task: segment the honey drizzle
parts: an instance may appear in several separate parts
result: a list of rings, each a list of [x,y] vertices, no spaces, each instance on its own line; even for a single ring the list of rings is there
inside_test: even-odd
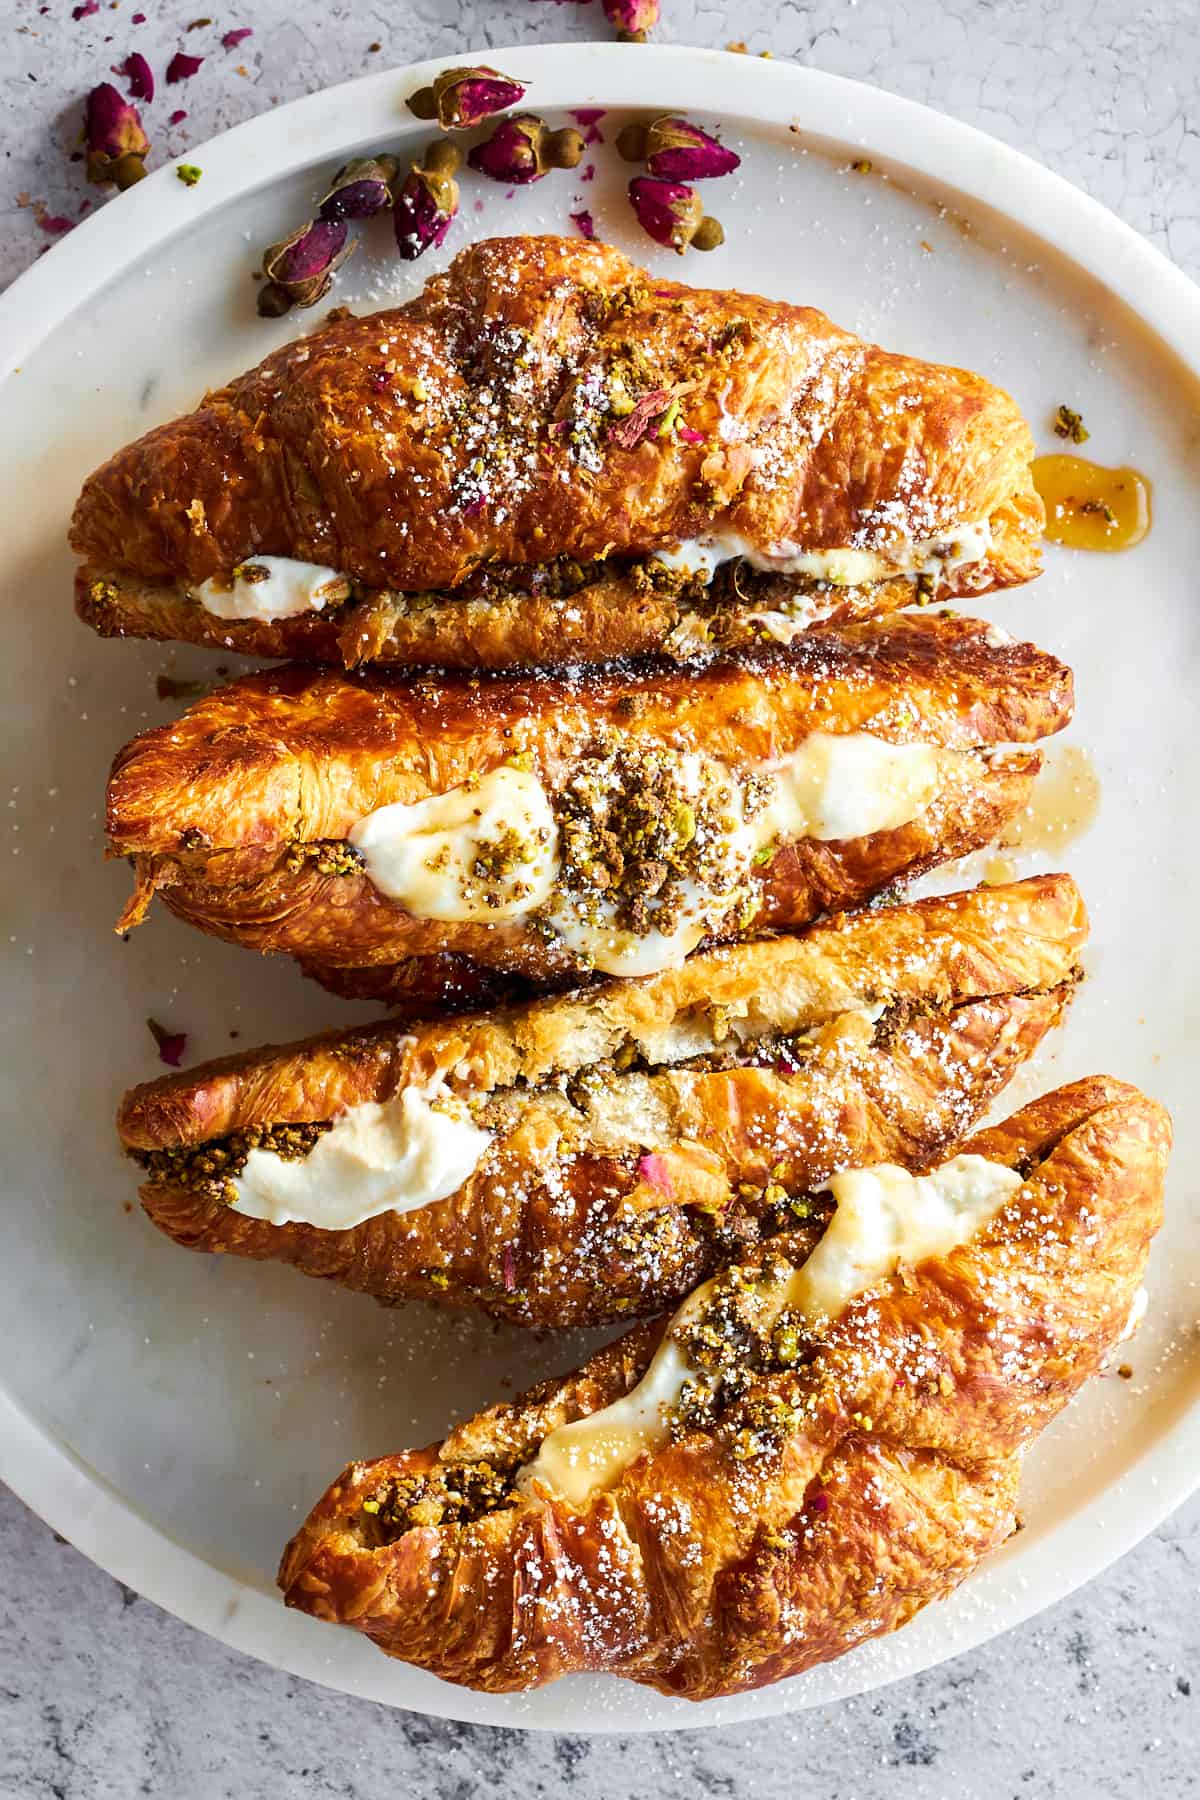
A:
[[[1133,467],[1109,468],[1070,454],[1051,454],[1037,458],[1032,465],[1033,482],[1046,507],[1047,519],[1044,535],[1049,541],[1077,549],[1112,552],[1129,548],[1143,540],[1151,525],[1150,483]]]
[[[1100,806],[1101,785],[1090,753],[1082,746],[1066,745],[1049,755],[1034,785],[1031,803],[1013,821],[1004,836],[1003,847],[1007,849],[1058,851],[1082,836],[1094,822]]]

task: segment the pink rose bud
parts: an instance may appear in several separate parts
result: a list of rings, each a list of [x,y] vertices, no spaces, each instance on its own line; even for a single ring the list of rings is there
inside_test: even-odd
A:
[[[637,1167],[638,1177],[648,1185],[668,1196],[674,1193],[669,1164],[661,1153],[651,1152],[640,1157]]]
[[[111,83],[102,83],[91,91],[87,97],[85,115],[86,168],[88,180],[96,184],[115,183],[119,189],[126,189],[145,176],[144,161],[150,147],[136,107],[124,99]]]
[[[642,41],[649,30],[659,21],[659,0],[602,0],[606,16],[621,38],[634,41]]]
[[[470,129],[489,117],[520,102],[526,90],[525,85],[487,66],[449,69],[436,77],[433,86],[417,90],[405,103],[419,119],[436,119],[443,129]]]
[[[551,132],[537,115],[519,114],[502,121],[487,141],[472,148],[468,157],[469,166],[495,180],[517,185],[525,185],[540,179],[553,167],[567,168],[576,166],[582,156],[584,145],[582,134],[571,127]]]
[[[263,257],[263,271],[268,280],[259,295],[259,311],[266,316],[276,316],[288,309],[279,303],[284,297],[289,305],[307,307],[316,304],[328,290],[335,270],[352,251],[353,245],[348,243],[348,225],[343,221],[308,221],[286,239],[268,248]]]
[[[439,168],[425,169],[414,166],[396,196],[393,211],[394,230],[399,254],[405,260],[415,260],[427,250],[442,245],[459,207],[459,189],[451,174]]]
[[[681,118],[670,117],[657,120],[647,129],[645,159],[649,173],[654,176],[681,181],[711,178],[728,174],[740,166],[740,157],[702,129]]]
[[[355,159],[338,171],[319,209],[318,218],[324,221],[356,220],[370,218],[392,205],[393,198],[391,186],[397,172],[396,160],[388,155],[375,158]]]
[[[694,237],[703,217],[703,205],[693,189],[685,184],[638,175],[629,182],[629,198],[640,225],[655,241],[682,254]]]

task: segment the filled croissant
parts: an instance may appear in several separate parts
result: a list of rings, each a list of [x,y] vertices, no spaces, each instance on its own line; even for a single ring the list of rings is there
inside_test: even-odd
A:
[[[183,919],[236,943],[303,956],[311,966],[353,969],[424,959],[486,968],[547,985],[594,971],[633,976],[676,965],[701,942],[802,923],[990,840],[1027,800],[1040,756],[1018,749],[1066,725],[1073,705],[1070,671],[1052,657],[978,622],[950,615],[899,614],[804,638],[789,651],[756,652],[691,669],[621,670],[535,677],[370,678],[298,667],[249,676],[195,703],[175,722],[140,735],[116,757],[108,792],[109,850],[134,859],[137,889],[119,928],[137,923],[155,891]]]
[[[903,1624],[928,1601],[945,1595],[1014,1530],[1022,1452],[1100,1366],[1128,1326],[1160,1209],[1171,1127],[1163,1109],[1123,1083],[1099,1076],[1057,1091],[967,1143],[960,1154],[918,1179],[891,1165],[845,1169],[809,1198],[824,1232],[782,1233],[697,1290],[668,1324],[641,1327],[574,1373],[467,1421],[436,1446],[352,1464],[324,1495],[285,1551],[278,1577],[289,1605],[365,1633],[383,1650],[454,1682],[494,1692],[529,1688],[575,1670],[608,1671],[696,1701],[774,1683]]]
[[[498,669],[667,651],[683,658],[765,637],[787,642],[810,625],[1024,581],[1037,573],[1043,508],[1031,482],[1032,435],[1011,398],[974,374],[890,354],[841,330],[817,311],[741,294],[696,290],[640,270],[611,246],[550,237],[487,240],[466,250],[404,308],[329,322],[114,456],[85,483],[73,520],[78,612],[101,633],[194,641],[267,657]]]
[[[679,971],[598,986],[502,1012],[416,1027],[409,1036],[390,1023],[249,1053],[139,1086],[126,1096],[117,1119],[122,1144],[145,1171],[142,1204],[155,1224],[187,1247],[282,1261],[389,1301],[419,1296],[545,1327],[601,1322],[670,1305],[713,1268],[784,1229],[801,1240],[817,1230],[809,1195],[839,1167],[884,1161],[924,1168],[967,1131],[1066,1008],[1087,926],[1080,893],[1062,874],[838,918],[807,932],[694,955]]]

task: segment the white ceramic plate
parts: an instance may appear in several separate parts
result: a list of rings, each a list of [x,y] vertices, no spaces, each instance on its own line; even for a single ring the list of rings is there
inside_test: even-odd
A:
[[[1080,706],[1070,739],[1091,751],[1103,789],[1098,820],[1066,856],[1094,909],[1091,973],[1066,1032],[1009,1099],[1087,1072],[1111,1069],[1172,1103],[1179,1128],[1166,1225],[1152,1260],[1150,1315],[1132,1351],[1134,1381],[1102,1380],[1029,1456],[1023,1533],[950,1602],[929,1609],[901,1634],[764,1693],[694,1708],[611,1680],[575,1679],[521,1699],[472,1695],[382,1658],[364,1641],[282,1609],[271,1579],[282,1542],[344,1461],[440,1436],[449,1419],[575,1360],[580,1346],[414,1309],[386,1311],[278,1268],[183,1255],[143,1221],[109,1124],[121,1088],[159,1072],[146,1016],[188,1031],[190,1060],[353,1017],[280,965],[205,940],[160,913],[126,944],[110,933],[129,877],[101,860],[102,784],[111,755],[133,732],[170,715],[154,691],[157,673],[212,674],[210,653],[98,641],[72,618],[65,525],[82,476],[109,452],[319,318],[324,309],[272,325],[256,319],[250,275],[259,248],[308,215],[323,176],[350,153],[421,143],[402,99],[441,65],[378,75],[279,109],[194,153],[202,182],[188,190],[168,168],[97,212],[0,299],[0,436],[4,497],[5,940],[3,1130],[7,1236],[0,1264],[0,1472],[45,1518],[108,1570],[190,1622],[280,1667],[367,1697],[461,1719],[586,1731],[692,1726],[769,1715],[885,1683],[981,1642],[1083,1582],[1153,1527],[1192,1487],[1200,1446],[1193,1251],[1197,1172],[1197,770],[1191,751],[1200,651],[1197,389],[1200,301],[1190,284],[1133,233],[1065,183],[986,137],[912,104],[823,74],[714,52],[589,44],[487,54],[531,84],[527,103],[548,114],[579,106],[674,108],[717,119],[745,159],[739,175],[704,190],[729,235],[725,250],[687,263],[690,278],[812,302],[890,347],[974,367],[1013,390],[1044,438],[1059,400],[1083,410],[1097,460],[1136,463],[1154,480],[1156,524],[1141,548],[1115,558],[1050,553],[1044,579],[985,608],[1075,664]],[[471,234],[561,228],[587,204],[602,235],[678,273],[630,223],[608,117],[593,182],[558,173],[524,195],[472,180],[445,252],[404,266],[389,251],[386,225],[345,272],[336,297],[361,307],[407,296]]]

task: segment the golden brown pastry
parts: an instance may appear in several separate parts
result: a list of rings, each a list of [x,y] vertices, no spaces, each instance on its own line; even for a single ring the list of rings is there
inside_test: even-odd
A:
[[[102,634],[176,638],[266,656],[487,668],[590,662],[665,650],[684,657],[765,637],[786,641],[809,625],[1025,581],[1038,571],[1043,508],[1031,482],[1032,437],[1012,399],[974,374],[890,354],[838,328],[817,311],[736,293],[696,290],[640,270],[610,246],[550,237],[491,239],[467,249],[404,308],[326,324],[117,454],[86,481],[72,524],[79,613]]]
[[[1052,657],[978,622],[949,615],[915,614],[872,620],[802,639],[789,651],[756,652],[692,669],[587,671],[574,676],[393,678],[294,668],[247,677],[197,702],[174,723],[142,734],[116,757],[108,792],[109,849],[134,860],[138,886],[119,928],[136,923],[156,891],[179,917],[228,940],[343,969],[452,957],[460,986],[474,964],[544,985],[589,972],[640,974],[677,963],[697,944],[767,927],[795,926],[988,841],[1028,798],[1039,755],[1000,747],[1032,743],[1069,722],[1071,673]]]
[[[966,1132],[1066,1008],[1087,926],[1081,896],[1065,874],[851,915],[807,932],[695,955],[680,969],[640,980],[609,983],[504,1012],[419,1026],[407,1036],[390,1023],[241,1055],[134,1088],[119,1109],[120,1140],[146,1173],[142,1204],[158,1227],[188,1247],[282,1261],[388,1301],[420,1296],[541,1326],[593,1323],[660,1309],[765,1234],[810,1230],[808,1193],[841,1165],[885,1160],[924,1167]]]
[[[644,1326],[572,1374],[458,1425],[440,1445],[351,1465],[319,1502],[284,1554],[278,1578],[288,1604],[363,1632],[385,1651],[457,1683],[493,1692],[529,1688],[575,1670],[608,1671],[696,1701],[774,1683],[903,1624],[928,1601],[944,1596],[1013,1531],[1022,1453],[1103,1362],[1126,1328],[1159,1215],[1171,1126],[1163,1109],[1123,1083],[1096,1076],[1036,1101],[918,1184],[898,1171],[848,1172],[834,1179],[823,1239],[780,1237],[701,1289],[667,1326]]]

